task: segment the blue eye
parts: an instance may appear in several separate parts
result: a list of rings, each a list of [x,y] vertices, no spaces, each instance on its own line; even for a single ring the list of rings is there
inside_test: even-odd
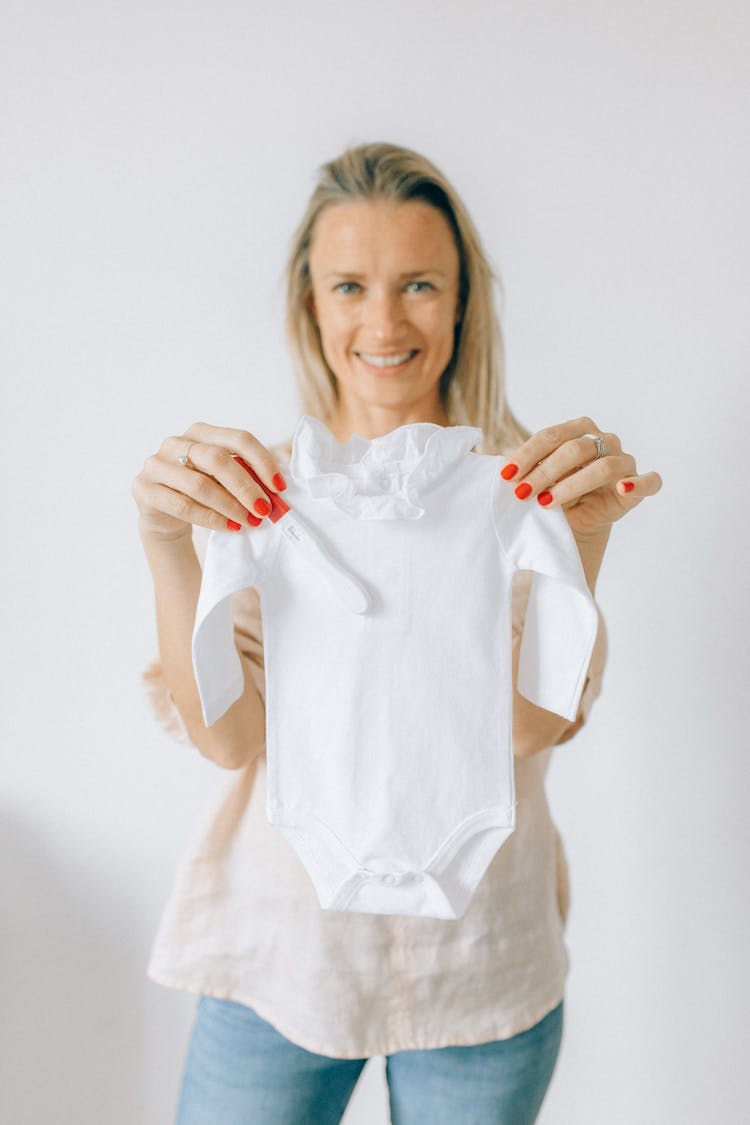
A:
[[[407,288],[411,289],[412,292],[420,292],[425,291],[422,289],[412,289],[413,286],[420,287],[432,288],[431,283],[424,281],[414,281],[407,284]]]
[[[360,287],[357,282],[342,282],[335,286],[335,290],[344,294],[348,294]]]

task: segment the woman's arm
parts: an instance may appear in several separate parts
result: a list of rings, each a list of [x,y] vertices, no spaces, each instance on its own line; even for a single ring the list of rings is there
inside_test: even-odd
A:
[[[513,710],[513,749],[515,757],[527,757],[566,741],[576,733],[584,723],[591,699],[598,694],[606,648],[606,630],[601,615],[588,675],[585,682],[576,720],[572,722],[557,713],[545,710],[532,703],[515,689],[517,681],[520,643],[514,644],[513,660],[514,703]]]
[[[554,505],[562,507],[577,543],[586,580],[593,595],[613,523],[623,517],[646,497],[659,491],[663,481],[658,473],[637,474],[635,458],[623,451],[618,435],[601,431],[590,418],[584,417],[538,431],[508,456],[502,476],[516,492],[519,503],[538,503],[545,509]],[[573,724],[560,716],[537,707],[514,691],[514,754],[524,757],[556,744]],[[604,452],[600,453],[592,434],[603,440]],[[514,655],[514,683],[517,672],[518,646]]]
[[[265,714],[263,702],[246,663],[242,661],[245,685],[243,695],[210,728],[204,725],[199,695],[193,673],[191,650],[192,633],[201,579],[201,569],[193,544],[190,528],[171,538],[153,532],[139,523],[140,534],[154,583],[159,655],[163,676],[190,740],[203,755],[224,768],[235,769],[247,765],[263,752],[265,737]]]
[[[513,664],[514,699],[513,720],[513,744],[515,757],[526,757],[564,741],[566,733],[582,724],[581,713],[574,723],[555,713],[539,707],[515,690],[520,650],[520,634],[514,641]],[[611,529],[607,528],[604,533],[593,537],[576,537],[587,583],[593,597],[599,571]],[[599,631],[591,662],[597,661],[604,641],[604,625],[600,616]]]
[[[274,454],[249,432],[197,423],[179,436],[166,437],[158,452],[147,459],[131,488],[139,513],[139,531],[154,582],[159,653],[162,675],[189,738],[204,756],[226,768],[235,769],[251,763],[263,751],[265,734],[265,706],[246,660],[240,655],[244,679],[244,693],[221,718],[207,728],[203,721],[201,704],[192,666],[192,636],[201,582],[201,568],[193,544],[191,524],[211,529],[239,531],[246,524],[258,526],[270,508],[265,493],[235,460],[237,453],[253,466],[269,489],[282,490],[286,487]]]

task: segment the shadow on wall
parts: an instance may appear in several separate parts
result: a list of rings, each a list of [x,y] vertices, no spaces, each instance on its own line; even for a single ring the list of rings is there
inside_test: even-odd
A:
[[[95,855],[87,864],[64,846],[55,848],[42,831],[5,809],[0,810],[0,993],[3,1002],[0,1023],[0,1121],[21,1125],[146,1125],[171,1119],[174,1094],[158,1064],[159,1050],[156,1040],[165,1034],[163,1013],[156,1011],[161,990],[146,982],[136,906],[104,872]],[[175,1036],[184,1040],[184,1021],[175,1020]]]

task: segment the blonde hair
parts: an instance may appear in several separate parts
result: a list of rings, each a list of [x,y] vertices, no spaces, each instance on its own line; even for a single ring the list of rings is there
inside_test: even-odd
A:
[[[480,452],[494,453],[512,449],[530,435],[510,412],[505,396],[502,336],[493,301],[493,284],[500,284],[485,254],[477,230],[457,193],[439,170],[423,156],[407,148],[385,143],[373,143],[348,148],[337,158],[322,165],[305,214],[294,235],[286,272],[286,329],[303,411],[326,421],[337,403],[336,379],[323,354],[319,333],[311,308],[312,287],[309,258],[315,224],[324,209],[337,203],[357,201],[424,201],[442,212],[451,227],[459,255],[459,298],[462,315],[455,329],[454,353],[438,384],[441,401],[451,423],[482,427],[484,439],[477,447]]]

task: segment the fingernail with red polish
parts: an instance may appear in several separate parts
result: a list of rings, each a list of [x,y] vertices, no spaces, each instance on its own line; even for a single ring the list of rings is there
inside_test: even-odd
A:
[[[553,498],[551,493],[546,490],[538,495],[537,499],[540,505],[545,506],[549,505],[552,501]]]
[[[532,493],[532,486],[525,482],[518,485],[515,489],[515,495],[521,500],[525,499]]]
[[[262,498],[258,498],[253,505],[255,512],[259,514],[262,517],[268,515],[271,511],[271,504],[266,500]]]
[[[255,516],[252,513],[248,512],[247,518],[247,522],[252,526],[257,527],[262,523],[262,519]]]
[[[279,471],[272,478],[272,482],[276,491],[282,491],[287,488],[287,484],[283,476]]]
[[[635,486],[634,482],[630,481],[623,481],[623,487],[625,492],[631,492]]]
[[[511,463],[505,465],[500,474],[505,480],[510,480],[515,476],[518,470],[518,465]]]
[[[227,529],[233,531],[237,531],[241,530],[241,524],[238,523],[230,519],[227,519],[226,524]]]

